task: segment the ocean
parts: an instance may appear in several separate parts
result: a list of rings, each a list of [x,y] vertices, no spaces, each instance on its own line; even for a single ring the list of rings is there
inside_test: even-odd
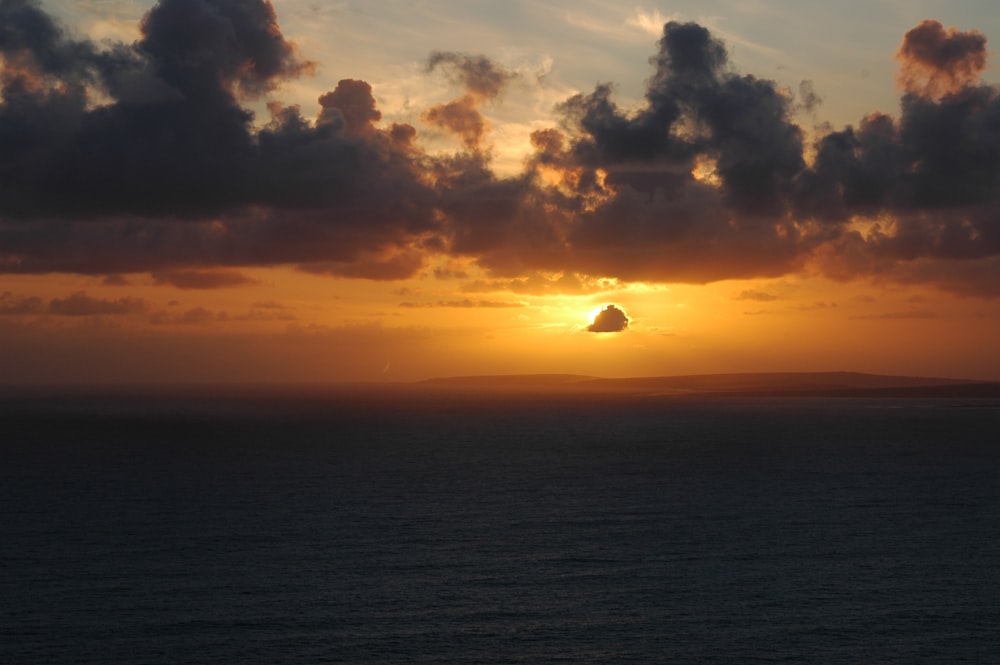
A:
[[[422,391],[411,388],[344,387],[327,389],[164,392],[9,394],[0,401],[0,663],[1000,663],[1000,400],[955,399],[608,396]]]

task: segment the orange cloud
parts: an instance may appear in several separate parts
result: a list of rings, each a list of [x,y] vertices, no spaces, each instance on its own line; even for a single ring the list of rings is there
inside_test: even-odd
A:
[[[488,125],[485,119],[477,108],[477,100],[471,95],[467,95],[454,101],[434,106],[423,114],[423,119],[430,124],[449,130],[461,138],[467,149],[475,151],[479,150]]]
[[[981,32],[974,30],[963,32],[954,27],[946,29],[938,20],[925,20],[906,33],[896,56],[901,63],[898,79],[903,89],[914,94],[932,98],[940,98],[977,83],[979,76],[985,68],[987,59],[986,38]]]

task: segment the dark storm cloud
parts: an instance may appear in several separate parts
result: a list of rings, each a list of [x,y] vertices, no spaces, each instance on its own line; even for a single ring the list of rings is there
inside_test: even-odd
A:
[[[532,137],[535,153],[524,176],[499,180],[483,176],[449,193],[452,251],[471,254],[498,276],[512,277],[527,270],[564,270],[636,280],[710,281],[729,277],[779,275],[796,268],[813,242],[786,220],[796,176],[804,169],[801,132],[791,119],[792,99],[771,82],[732,73],[725,47],[704,28],[694,24],[666,24],[642,109],[629,112],[616,106],[610,85],[599,85],[592,93],[573,96],[558,107],[564,119],[564,128],[538,131]],[[561,180],[550,185],[552,172]]]
[[[389,280],[416,276],[430,255],[444,253],[475,261],[494,283],[531,290],[531,274],[703,283],[726,278],[775,277],[815,264],[839,280],[873,274],[902,281],[929,282],[962,293],[993,296],[1000,235],[1000,94],[979,80],[986,58],[985,36],[925,21],[906,34],[898,54],[905,91],[898,118],[874,111],[858,124],[816,136],[815,158],[808,164],[795,113],[816,111],[820,95],[805,81],[794,96],[772,81],[735,72],[724,44],[697,23],[666,23],[641,106],[620,108],[608,83],[559,104],[560,125],[533,133],[533,153],[517,175],[500,176],[493,170],[484,106],[498,99],[516,75],[483,56],[434,51],[425,65],[463,88],[457,99],[423,110],[422,123],[458,136],[458,151],[434,156],[422,151],[416,126],[384,123],[369,83],[345,77],[308,111],[267,98],[268,117],[256,121],[246,105],[313,69],[281,33],[273,7],[266,0],[161,0],[145,15],[135,44],[97,44],[71,36],[30,0],[0,0],[0,272],[152,273],[165,283],[213,287],[237,285],[238,267],[284,264],[319,274]]]
[[[236,95],[255,96],[271,88],[280,78],[297,75],[306,65],[295,58],[293,47],[279,35],[270,3],[227,0],[165,0],[154,6],[142,21],[142,39],[130,46],[120,44],[99,53],[92,43],[71,41],[50,21],[22,21],[7,27],[3,44],[5,60],[4,103],[0,111],[0,192],[3,196],[2,214],[26,219],[49,215],[81,217],[105,213],[176,214],[217,211],[237,202],[254,174],[250,114],[237,104]],[[82,85],[84,74],[116,103],[91,108],[92,91]],[[42,14],[32,2],[3,0],[32,16]],[[155,88],[170,94],[149,95]],[[60,191],[61,197],[48,196],[49,191]]]
[[[665,26],[658,53],[650,60],[656,69],[646,91],[647,106],[635,114],[625,114],[610,98],[610,87],[600,86],[590,95],[573,97],[561,107],[569,120],[582,130],[582,137],[574,143],[573,154],[581,164],[598,166],[608,172],[608,183],[628,185],[638,191],[651,194],[659,189],[670,196],[691,183],[696,158],[714,160],[727,205],[737,212],[780,214],[784,207],[782,193],[788,189],[791,178],[803,168],[801,131],[792,121],[790,100],[773,82],[730,73],[725,47],[704,28],[695,24],[670,22]]]
[[[370,85],[365,81],[346,79],[340,81],[335,89],[319,97],[319,103],[322,109],[317,120],[318,124],[340,124],[346,134],[359,135],[372,131],[374,123],[381,119],[381,112],[377,109]]]
[[[934,64],[937,80],[947,80],[953,89],[941,97],[906,93],[899,119],[880,113],[869,114],[859,125],[819,136],[812,165],[803,157],[803,133],[791,117],[796,110],[814,110],[820,99],[808,81],[799,87],[799,105],[773,82],[733,72],[724,46],[700,25],[667,23],[642,108],[627,111],[616,106],[610,85],[600,85],[591,93],[574,96],[560,106],[564,127],[535,132],[528,178],[475,178],[448,195],[461,203],[453,211],[452,251],[472,255],[498,276],[513,277],[527,270],[564,270],[636,280],[702,282],[741,277],[773,277],[799,270],[811,261],[844,251],[840,267],[851,265],[851,277],[872,274],[918,281],[920,276],[951,291],[985,294],[980,276],[985,270],[961,270],[961,264],[1000,255],[1000,207],[1000,104],[996,88],[979,84],[981,34],[948,31],[938,40],[920,40],[921,29],[907,36],[908,58]],[[863,234],[851,227],[857,217],[880,221]],[[938,272],[913,267],[923,258],[940,263]],[[562,179],[558,186],[549,183],[553,172]],[[462,203],[461,195],[472,192],[474,200]]]
[[[419,179],[408,143],[413,133],[405,125],[377,131],[372,123],[380,117],[367,83],[346,80],[321,98],[319,122],[306,121],[297,108],[272,104],[272,120],[258,132],[241,100],[258,96],[311,67],[282,36],[271,4],[260,0],[162,0],[143,18],[141,40],[99,52],[92,43],[71,41],[33,2],[1,0],[4,14],[18,19],[4,24],[0,46],[3,50],[3,102],[0,107],[0,258],[3,269],[29,272],[66,271],[98,273],[189,268],[200,265],[242,265],[353,260],[360,255],[405,246],[430,228],[432,193]],[[109,104],[94,106],[90,100],[97,92],[112,98]]]
[[[1,0],[0,5],[0,52],[7,58],[25,58],[31,60],[21,65],[29,65],[43,73],[76,77],[83,75],[88,64],[92,63],[95,53],[90,44],[73,41],[67,38],[60,27],[31,0]],[[5,75],[5,84],[10,80]]]
[[[873,269],[905,281],[928,281],[955,291],[983,295],[992,291],[984,288],[983,271],[971,271],[968,264],[1000,255],[1000,96],[996,87],[980,84],[978,78],[986,63],[985,36],[975,31],[946,30],[937,21],[925,21],[907,33],[897,56],[902,62],[900,78],[906,89],[899,119],[873,112],[858,125],[819,138],[815,163],[798,177],[796,197],[798,215],[840,225],[856,214],[880,220],[864,237],[855,232],[843,232],[835,241],[836,257],[828,257],[842,276]]]
[[[195,89],[203,83],[211,87],[220,84],[237,88],[242,93],[256,96],[271,89],[282,79],[296,76],[313,65],[298,58],[294,45],[285,40],[281,33],[273,6],[267,0],[175,0],[158,2],[144,18],[141,25],[143,36],[139,49],[158,63],[158,70],[165,80],[182,90]],[[214,75],[216,81],[200,80]]]
[[[834,245],[846,260],[860,253],[870,262],[898,261],[907,262],[927,258],[951,262],[958,270],[958,262],[988,258],[1000,254],[1000,107],[998,89],[979,85],[965,88],[936,100],[911,94],[904,95],[899,121],[879,113],[868,117],[856,128],[849,127],[821,138],[817,144],[817,157],[812,167],[800,175],[796,195],[799,214],[839,227],[855,214],[879,219],[879,225],[868,232],[862,241],[858,234],[842,232]]]
[[[613,333],[622,332],[628,328],[629,320],[624,311],[612,304],[609,304],[595,316],[594,321],[585,329],[589,332],[596,333]]]

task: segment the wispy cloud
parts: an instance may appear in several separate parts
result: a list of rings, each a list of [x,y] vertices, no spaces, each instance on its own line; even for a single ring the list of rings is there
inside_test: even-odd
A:
[[[464,299],[462,300],[453,300],[430,302],[423,302],[405,301],[400,303],[399,306],[405,308],[420,308],[433,307],[456,308],[490,308],[494,309],[505,308],[520,308],[526,305],[521,302]]]
[[[63,298],[55,298],[50,301],[48,307],[48,312],[55,315],[66,316],[93,316],[108,315],[113,316],[128,315],[146,311],[148,305],[143,299],[127,297],[113,300],[90,297],[81,290]]]
[[[939,318],[938,314],[929,310],[908,310],[904,311],[896,311],[880,313],[854,315],[849,318],[853,320],[879,320],[908,319],[930,319]]]
[[[678,16],[673,14],[665,15],[658,9],[648,10],[641,8],[636,8],[633,14],[628,17],[625,22],[626,25],[640,30],[645,33],[657,38],[661,36],[663,31],[663,27],[667,22],[679,20]]]
[[[761,302],[768,302],[778,300],[779,296],[766,292],[752,289],[742,291],[732,299],[736,300],[747,300]]]

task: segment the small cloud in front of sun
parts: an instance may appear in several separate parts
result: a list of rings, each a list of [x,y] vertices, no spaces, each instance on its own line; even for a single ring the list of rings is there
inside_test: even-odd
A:
[[[585,329],[589,332],[596,333],[616,333],[625,331],[628,327],[629,323],[629,319],[625,312],[620,308],[613,304],[609,304],[595,315],[592,323]]]

